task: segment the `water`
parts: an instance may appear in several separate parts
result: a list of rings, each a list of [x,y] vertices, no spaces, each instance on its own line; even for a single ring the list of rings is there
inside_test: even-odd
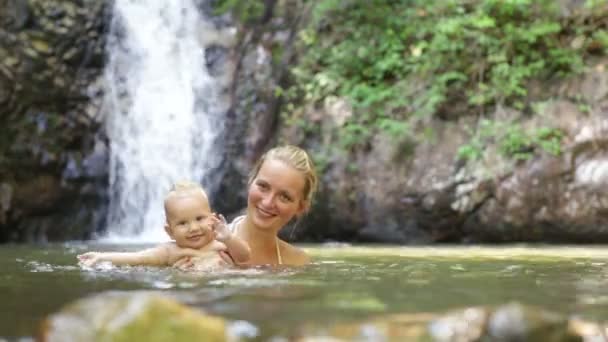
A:
[[[608,247],[564,247],[550,248],[514,247],[440,247],[396,248],[307,246],[306,250],[313,256],[314,263],[308,267],[276,270],[260,269],[239,270],[221,274],[191,274],[168,269],[122,268],[99,271],[86,271],[76,266],[75,255],[89,249],[114,250],[132,250],[141,246],[89,246],[74,244],[41,247],[33,246],[1,246],[0,251],[0,304],[0,337],[33,336],[42,317],[57,310],[66,303],[89,294],[109,290],[154,290],[175,296],[184,303],[221,315],[250,333],[255,331],[257,340],[298,335],[305,328],[309,331],[319,331],[341,322],[357,321],[390,313],[438,313],[467,306],[501,304],[514,300],[570,315],[575,314],[590,320],[608,320]]]
[[[104,76],[106,91],[104,110],[107,116],[106,128],[110,146],[110,179],[109,238],[124,241],[159,241],[167,239],[162,229],[163,221],[162,201],[171,184],[179,180],[200,181],[212,194],[221,174],[219,168],[222,152],[220,140],[223,130],[222,114],[226,111],[226,103],[220,97],[221,81],[210,75],[205,62],[205,45],[209,40],[208,35],[217,35],[209,21],[201,15],[191,0],[158,1],[154,0],[116,0],[114,5],[112,26],[108,38],[108,63]]]

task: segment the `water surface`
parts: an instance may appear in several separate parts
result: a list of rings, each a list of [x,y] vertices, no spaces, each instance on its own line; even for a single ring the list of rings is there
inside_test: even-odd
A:
[[[41,318],[75,299],[106,290],[155,290],[175,297],[187,304],[227,318],[237,330],[258,340],[266,340],[272,337],[289,337],[298,335],[303,328],[321,331],[335,323],[362,320],[391,313],[441,312],[466,306],[501,304],[513,300],[592,320],[608,320],[608,248],[600,246],[586,247],[422,247],[304,246],[313,257],[314,263],[307,267],[275,269],[261,268],[210,274],[193,274],[170,269],[140,268],[103,268],[96,270],[85,270],[77,266],[75,255],[88,250],[136,250],[143,246],[69,244],[37,246],[0,246],[0,337],[34,336]]]

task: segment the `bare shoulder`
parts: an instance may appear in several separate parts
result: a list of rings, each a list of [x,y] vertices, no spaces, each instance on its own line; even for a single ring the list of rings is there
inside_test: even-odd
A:
[[[182,249],[179,247],[173,242],[168,242],[159,245],[153,248],[153,249],[158,251],[160,253],[166,253],[170,255],[173,254]]]
[[[162,259],[163,260],[167,260],[173,255],[181,248],[176,245],[176,244],[172,242],[167,242],[169,243],[163,243],[156,246],[145,251],[146,252],[150,254],[154,255]]]
[[[309,256],[305,251],[282,240],[280,240],[280,243],[283,261],[286,264],[299,266],[309,264],[311,260]]]

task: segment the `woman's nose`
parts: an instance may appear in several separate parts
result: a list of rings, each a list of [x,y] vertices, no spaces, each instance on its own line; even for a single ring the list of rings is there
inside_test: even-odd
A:
[[[266,194],[262,199],[262,204],[267,207],[271,207],[274,203],[274,197],[276,197],[272,194]]]

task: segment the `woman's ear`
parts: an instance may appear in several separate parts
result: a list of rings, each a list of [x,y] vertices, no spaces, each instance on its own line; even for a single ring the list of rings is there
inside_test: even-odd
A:
[[[298,211],[296,215],[298,217],[307,213],[310,208],[310,202],[308,201],[302,200],[301,202],[300,200],[300,205],[298,209]]]

